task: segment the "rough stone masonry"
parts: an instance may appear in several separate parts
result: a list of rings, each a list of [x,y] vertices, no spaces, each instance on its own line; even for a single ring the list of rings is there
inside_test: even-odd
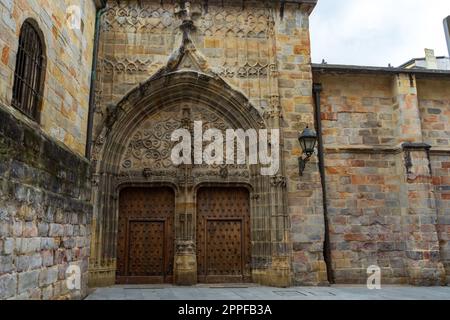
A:
[[[48,138],[38,128],[21,123],[3,107],[0,110],[0,194],[0,299],[16,298],[21,299],[81,298],[87,294],[87,276],[90,236],[90,224],[92,207],[89,202],[90,194],[89,178],[90,172],[89,163],[84,159],[73,154],[69,150]],[[77,265],[81,271],[82,286],[77,290],[68,290],[66,269],[71,265]]]
[[[88,106],[92,59],[96,1],[30,1],[0,0],[0,205],[0,299],[72,299],[84,297],[87,292],[87,277],[90,237],[90,222],[92,218],[92,206],[89,202],[90,196],[90,164],[83,156],[86,142]],[[20,33],[23,22],[31,18],[43,36],[46,66],[42,108],[39,120],[33,121],[11,106],[12,93]],[[78,30],[72,29],[66,24],[67,10],[70,4],[80,6],[82,13],[82,28]],[[68,290],[66,279],[68,267],[77,265],[81,269],[81,287],[77,290]]]

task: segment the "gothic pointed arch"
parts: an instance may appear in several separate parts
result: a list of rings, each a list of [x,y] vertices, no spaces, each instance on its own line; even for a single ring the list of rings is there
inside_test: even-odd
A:
[[[201,104],[215,114],[226,119],[231,127],[247,129],[251,128],[260,129],[265,128],[266,124],[262,116],[243,94],[233,88],[219,76],[214,76],[194,70],[177,70],[166,72],[170,69],[164,69],[144,83],[140,85],[126,95],[118,104],[109,107],[108,114],[104,122],[102,130],[94,146],[93,159],[97,170],[113,172],[118,172],[119,156],[124,153],[123,145],[130,134],[143,119],[150,114],[173,105],[190,105],[195,113]],[[180,63],[186,57],[180,57]],[[179,108],[180,113],[183,108]]]

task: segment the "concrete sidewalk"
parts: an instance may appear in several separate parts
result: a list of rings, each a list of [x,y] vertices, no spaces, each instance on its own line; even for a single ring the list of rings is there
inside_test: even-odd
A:
[[[223,286],[207,285],[200,285],[192,287],[181,287],[161,285],[161,286],[150,285],[140,286],[117,286],[97,289],[85,300],[450,300],[450,287],[420,287],[398,286],[386,286],[379,290],[369,290],[364,286],[343,286],[321,287],[300,287],[283,289],[258,286],[232,285]]]

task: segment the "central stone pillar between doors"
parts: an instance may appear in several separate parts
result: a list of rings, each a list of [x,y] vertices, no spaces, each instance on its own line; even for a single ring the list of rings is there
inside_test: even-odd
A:
[[[179,194],[176,198],[176,203],[175,220],[176,230],[174,268],[174,281],[176,285],[180,285],[187,286],[196,285],[198,281],[197,276],[197,261],[195,237],[195,210],[194,189],[191,179],[192,168],[189,166],[185,166],[185,168],[181,168],[184,183],[180,186],[180,190]]]

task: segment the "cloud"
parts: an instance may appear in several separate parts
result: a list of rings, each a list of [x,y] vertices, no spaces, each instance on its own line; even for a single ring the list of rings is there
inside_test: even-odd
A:
[[[397,66],[413,58],[424,56],[424,48],[436,49],[436,55],[448,55],[442,20],[450,14],[450,0],[326,0],[319,0],[318,4],[311,17],[312,56],[314,62],[320,62],[324,59],[331,64],[346,64],[386,66],[390,63]]]

